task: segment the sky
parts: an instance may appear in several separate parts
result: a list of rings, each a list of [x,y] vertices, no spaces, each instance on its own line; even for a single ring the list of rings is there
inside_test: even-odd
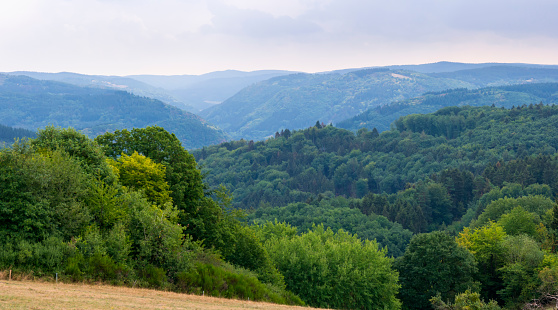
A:
[[[316,72],[339,69],[391,65],[415,64],[449,61],[474,63],[491,62],[512,62],[546,64],[558,64],[558,0],[276,0],[0,0],[0,72],[21,71],[60,72],[65,71],[89,74],[116,75],[147,74],[171,75],[198,74],[229,69],[247,71],[271,69]]]

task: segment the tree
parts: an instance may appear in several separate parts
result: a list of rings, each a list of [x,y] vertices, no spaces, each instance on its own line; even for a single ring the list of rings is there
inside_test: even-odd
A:
[[[519,235],[515,236],[509,236],[504,240],[503,245],[506,250],[505,265],[499,269],[502,279],[503,288],[497,293],[506,304],[510,308],[516,307],[532,299],[537,297],[537,290],[541,283],[538,277],[538,268],[544,258],[544,254],[535,240],[526,235]]]
[[[536,237],[537,233],[537,226],[540,222],[538,215],[528,212],[521,207],[516,207],[509,212],[501,216],[497,223],[502,226],[507,235],[517,235],[524,234],[528,235],[532,237]]]
[[[87,191],[88,184],[84,168],[76,158],[72,158],[65,151],[44,149],[40,153],[36,153],[34,148],[27,143],[21,144],[15,143],[12,149],[4,149],[0,151],[0,228],[0,239],[9,240],[13,242],[20,239],[31,241],[38,241],[54,235],[67,239],[79,233],[91,218],[89,211],[83,202]]]
[[[444,302],[440,295],[438,295],[430,300],[435,310],[497,310],[501,309],[498,305],[496,301],[492,300],[486,303],[480,298],[480,294],[469,290],[468,290],[463,293],[461,293],[455,296],[455,301],[453,304],[449,302],[448,303]]]
[[[85,135],[72,128],[57,128],[53,126],[48,126],[44,129],[38,131],[36,139],[30,140],[30,145],[37,150],[45,149],[46,150],[59,150],[64,152],[80,161],[86,172],[93,176],[105,179],[109,182],[114,181],[114,175],[105,160],[105,156],[102,150],[97,143],[90,139]]]
[[[119,176],[120,183],[123,185],[144,193],[148,200],[158,205],[163,205],[171,202],[169,186],[165,178],[166,166],[154,162],[149,158],[139,154],[135,151],[131,156],[124,154],[116,161],[110,162]]]
[[[476,271],[476,265],[473,255],[466,249],[458,245],[453,238],[446,233],[440,231],[416,235],[411,240],[403,256],[397,259],[395,266],[399,272],[401,285],[400,296],[404,306],[409,309],[426,309],[430,307],[430,299],[439,294],[443,300],[452,299],[458,294],[463,292],[467,289],[476,286],[473,280],[473,276]]]
[[[187,228],[190,234],[196,239],[206,239],[210,230],[219,222],[221,211],[218,205],[207,199],[204,194],[204,186],[201,173],[193,156],[184,149],[176,136],[157,126],[142,128],[135,128],[130,131],[126,129],[100,135],[94,140],[104,147],[105,155],[116,160],[123,154],[130,156],[135,152],[149,158],[154,162],[165,166],[166,173],[165,178],[169,185],[171,199],[180,212],[179,216],[181,225]]]
[[[479,215],[478,219],[474,224],[475,227],[479,227],[485,225],[491,221],[498,221],[502,215],[509,212],[515,208],[520,206],[525,210],[540,216],[542,216],[549,210],[553,208],[553,201],[541,195],[536,195],[534,196],[527,196],[516,198],[502,198],[492,202],[487,206],[483,213]]]
[[[482,285],[482,289],[481,294],[484,299],[490,299],[499,300],[499,296],[497,292],[502,288],[502,282],[500,276],[499,269],[504,266],[506,259],[506,249],[503,242],[506,238],[506,234],[503,228],[494,222],[490,222],[486,225],[472,230],[467,227],[456,239],[458,244],[468,249],[474,256],[478,264],[479,273],[477,277]]]
[[[398,273],[392,269],[392,260],[385,256],[386,250],[379,250],[376,241],[362,241],[355,236],[340,230],[336,233],[320,225],[301,235],[289,235],[273,237],[267,241],[265,245],[270,255],[285,278],[287,289],[298,293],[306,303],[313,306],[343,309],[400,309],[400,303],[395,296],[398,289]]]

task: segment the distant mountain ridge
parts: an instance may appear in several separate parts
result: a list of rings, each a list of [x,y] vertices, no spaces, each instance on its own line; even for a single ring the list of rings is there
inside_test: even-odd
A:
[[[356,116],[340,122],[336,124],[337,127],[355,131],[364,128],[371,129],[375,128],[380,132],[389,130],[392,123],[401,117],[412,114],[423,114],[432,113],[445,107],[466,106],[487,106],[492,105],[499,107],[511,108],[526,105],[542,103],[547,104],[558,104],[558,83],[537,83],[535,84],[512,85],[496,87],[490,87],[470,90],[466,89],[456,89],[433,93],[426,93],[421,96],[406,100],[392,103],[388,105],[381,106],[370,109]]]
[[[295,73],[291,71],[271,70],[263,70],[247,72],[232,70],[227,70],[198,75],[175,75],[171,76],[151,75],[133,75],[127,77],[164,89],[171,95],[178,100],[188,105],[193,107],[193,112],[198,112],[214,105],[221,103],[245,87],[255,83],[275,77]]]
[[[299,129],[313,125],[317,120],[327,123],[331,122],[336,123],[374,108],[421,95],[427,92],[458,88],[475,89],[481,87],[528,83],[558,82],[558,66],[551,66],[519,64],[517,66],[506,64],[477,64],[438,63],[406,67],[424,71],[440,71],[436,73],[421,73],[405,70],[394,70],[389,67],[381,67],[356,70],[346,70],[315,74],[299,74],[280,77],[264,81],[246,88],[220,105],[205,110],[200,113],[204,118],[220,127],[236,139],[262,139],[286,128]],[[450,72],[444,71],[458,68],[474,68]]]
[[[75,86],[67,83],[35,79],[25,76],[0,75],[0,124],[33,130],[50,125],[75,128],[92,137],[105,132],[120,129],[158,125],[175,134],[182,142],[184,147],[191,149],[222,142],[228,137],[220,130],[209,124],[198,116],[151,98],[141,97],[122,91],[117,90]]]
[[[295,129],[307,127],[319,120],[327,123],[340,121],[360,113],[371,107],[382,105],[416,96],[428,91],[440,91],[450,88],[473,87],[473,85],[462,81],[433,77],[412,71],[390,70],[386,68],[372,68],[345,73],[311,74],[296,74],[270,79],[248,87],[219,105],[202,111],[200,115],[229,133],[233,138],[262,139],[284,128]]]
[[[87,87],[94,87],[106,89],[111,89],[127,91],[136,95],[148,97],[160,100],[166,103],[180,108],[187,111],[193,110],[194,108],[185,104],[174,98],[164,90],[134,79],[126,77],[114,76],[90,75],[81,74],[69,72],[50,73],[22,71],[3,73],[5,74],[17,76],[21,75],[40,80],[46,80],[62,82],[78,86]]]
[[[248,72],[232,70],[227,70],[198,75],[173,75],[169,76],[159,75],[141,75],[119,76],[89,75],[69,72],[49,73],[41,72],[19,71],[3,73],[9,75],[22,75],[41,80],[49,80],[63,82],[79,86],[95,87],[109,89],[125,90],[136,95],[154,98],[187,111],[196,113],[206,108],[222,102],[243,88],[257,82],[274,77],[293,73],[292,71],[270,70],[263,70]]]

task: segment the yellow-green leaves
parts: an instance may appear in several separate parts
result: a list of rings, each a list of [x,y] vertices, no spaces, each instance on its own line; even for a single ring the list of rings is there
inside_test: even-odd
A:
[[[172,202],[170,195],[170,188],[165,178],[166,170],[166,166],[154,162],[149,158],[135,152],[131,155],[122,154],[118,161],[113,161],[109,164],[113,167],[113,171],[119,175],[120,183],[125,186],[139,191],[143,191],[147,199],[158,205],[163,205],[168,202]]]

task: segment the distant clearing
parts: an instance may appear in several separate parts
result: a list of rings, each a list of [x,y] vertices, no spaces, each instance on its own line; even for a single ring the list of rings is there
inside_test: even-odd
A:
[[[279,310],[298,309],[312,309],[310,308],[278,305],[269,303],[256,302],[200,296],[153,290],[103,285],[97,285],[54,283],[23,281],[9,281],[1,280],[0,285],[0,309],[210,309],[214,310],[223,309],[275,309]]]

